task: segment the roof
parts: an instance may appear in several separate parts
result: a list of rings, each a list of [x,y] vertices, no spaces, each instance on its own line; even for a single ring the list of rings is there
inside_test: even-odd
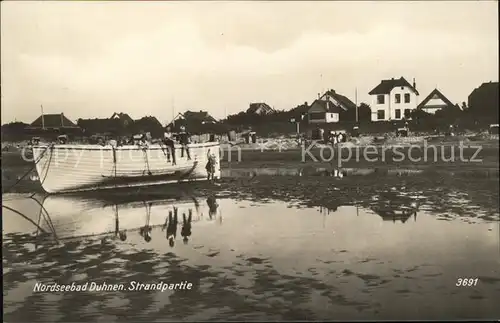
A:
[[[478,91],[485,92],[498,92],[499,90],[499,82],[493,82],[489,81],[491,82],[486,82],[481,84],[479,87],[474,89],[469,96],[473,95],[476,92],[480,92]]]
[[[138,125],[141,126],[145,125],[152,126],[158,126],[163,127],[157,118],[153,116],[146,116],[142,118],[134,121],[134,125]]]
[[[77,123],[81,128],[86,130],[90,132],[105,132],[120,129],[122,126],[120,119],[100,119],[96,118],[94,119],[79,119]]]
[[[295,117],[298,117],[304,114],[306,114],[309,109],[309,106],[307,102],[303,103],[305,104],[299,105],[289,111],[289,113]]]
[[[382,80],[381,83],[374,88],[369,92],[369,95],[388,94],[389,94],[392,89],[396,87],[398,87],[405,86],[410,88],[415,94],[419,95],[419,93],[414,86],[411,85],[404,77],[400,77],[399,79]]]
[[[313,102],[308,110],[308,111],[319,106],[321,108],[326,112],[337,113],[344,111],[346,110],[340,106],[335,104],[328,100],[320,99],[318,99]]]
[[[447,98],[437,89],[435,89],[416,107],[419,108],[424,108],[427,103],[435,96],[436,96],[440,99],[449,107],[455,107],[456,105],[454,104]]]
[[[217,122],[217,120],[211,116],[208,112],[204,111],[194,112],[190,111],[186,111],[183,115],[184,118],[189,121],[200,122]]]
[[[268,112],[272,112],[276,111],[267,104],[262,102],[260,103],[250,103],[250,105],[249,110],[248,108],[246,112],[249,113],[256,113],[256,111],[260,108],[264,109],[264,111]]]
[[[156,117],[152,116],[146,116],[142,118],[134,121],[133,126],[134,131],[137,132],[146,132],[155,133],[163,132],[163,127],[159,120]]]
[[[120,111],[120,113],[114,112],[112,116],[109,118],[112,119],[116,116],[117,116],[121,119],[124,120],[133,121],[133,120],[129,115],[125,113],[121,113]]]
[[[28,124],[21,122],[17,122],[17,121],[15,122],[11,122],[7,124],[3,124],[1,127],[2,130],[8,130],[12,129],[19,130],[17,129],[21,130],[29,126]]]
[[[58,114],[48,114],[42,115],[30,124],[30,127],[35,128],[42,128],[43,126],[46,128],[77,128],[79,127],[66,117],[65,117],[63,113]],[[42,116],[43,118],[43,124],[42,121]]]
[[[335,90],[331,89],[327,91],[319,98],[322,99],[326,99],[324,98],[330,97],[341,103],[341,107],[345,110],[351,109],[355,109],[356,108],[356,104],[351,101],[350,99],[345,96],[338,93]]]
[[[490,90],[494,90],[498,91],[499,86],[499,82],[490,82],[492,81],[484,83],[478,88],[482,88]]]

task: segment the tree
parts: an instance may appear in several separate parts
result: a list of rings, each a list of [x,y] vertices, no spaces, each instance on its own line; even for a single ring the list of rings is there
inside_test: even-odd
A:
[[[364,122],[372,120],[371,119],[371,107],[367,104],[362,102],[358,108],[358,119],[360,122]]]

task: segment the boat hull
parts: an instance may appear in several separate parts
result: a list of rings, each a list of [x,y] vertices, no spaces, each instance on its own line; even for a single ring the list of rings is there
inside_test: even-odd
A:
[[[203,180],[208,180],[208,173],[206,169],[209,153],[215,157],[216,164],[214,178],[219,179],[221,175],[220,170],[219,142],[188,144],[190,159],[187,158],[187,152],[182,153],[182,145],[176,145],[175,149],[176,163],[174,164],[166,146],[155,144],[144,147],[133,145],[119,147],[94,145],[41,145],[33,147],[33,157],[36,164],[36,169],[42,188],[48,193],[58,193],[104,189],[123,187],[145,186]]]
[[[59,195],[36,196],[22,199],[7,201],[6,205],[22,214],[23,218],[12,216],[7,217],[9,228],[18,227],[21,231],[26,229],[27,220],[33,225],[29,227],[30,232],[36,232],[40,234],[48,234],[60,241],[77,240],[86,237],[96,237],[113,235],[119,231],[126,231],[130,233],[138,231],[146,225],[152,228],[159,228],[164,226],[170,213],[174,213],[174,207],[178,212],[178,228],[177,233],[181,235],[181,228],[185,215],[188,220],[192,213],[191,223],[198,225],[209,225],[220,219],[220,212],[211,215],[209,206],[205,200],[187,196],[182,198],[152,197],[137,195],[131,196],[132,201],[119,201],[119,197],[108,197],[86,196],[86,194],[65,194]],[[153,237],[159,237],[155,233]],[[7,209],[6,212],[12,212]]]

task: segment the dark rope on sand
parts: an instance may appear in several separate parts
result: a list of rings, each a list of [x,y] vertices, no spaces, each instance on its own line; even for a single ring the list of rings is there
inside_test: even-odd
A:
[[[32,220],[20,212],[16,210],[5,205],[2,205],[2,207],[7,209],[21,216],[25,219],[31,223],[36,227],[43,233],[48,233],[36,223]]]
[[[41,208],[41,214],[52,232],[56,241],[57,243],[58,241],[58,239],[56,231],[50,216],[48,212],[41,202],[40,202],[36,199],[32,197],[31,198],[39,204]]]

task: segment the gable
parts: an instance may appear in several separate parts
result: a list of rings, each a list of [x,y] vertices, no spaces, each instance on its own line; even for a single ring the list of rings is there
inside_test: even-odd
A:
[[[121,120],[126,124],[134,122],[134,120],[126,113],[118,113],[114,112],[110,119],[119,119]]]
[[[269,104],[263,103],[251,103],[249,109],[247,109],[247,113],[255,113],[259,114],[264,113],[270,113],[274,111],[275,110],[268,105]]]
[[[328,100],[315,100],[311,106],[308,111],[309,114],[314,113],[327,113],[325,112],[334,113],[339,113],[345,110],[339,104],[335,104]]]
[[[326,105],[326,101],[322,100],[315,100],[308,110],[308,113],[312,113],[327,112]]]
[[[341,103],[333,97],[331,96],[329,96],[325,99],[329,101],[334,105],[341,105]]]
[[[262,105],[260,105],[260,107],[259,105],[255,111],[256,112],[267,112],[268,110],[268,108]]]
[[[438,97],[434,96],[430,100],[423,105],[422,104],[422,108],[442,107],[444,107],[448,105],[448,104],[444,102],[444,100]]]
[[[348,110],[356,107],[356,104],[352,102],[349,98],[338,93],[331,89],[324,93],[320,98],[320,100],[327,100],[331,102],[333,106],[336,106],[344,110]]]
[[[442,94],[439,90],[435,89],[416,107],[419,108],[435,108],[454,107],[454,104]]]

